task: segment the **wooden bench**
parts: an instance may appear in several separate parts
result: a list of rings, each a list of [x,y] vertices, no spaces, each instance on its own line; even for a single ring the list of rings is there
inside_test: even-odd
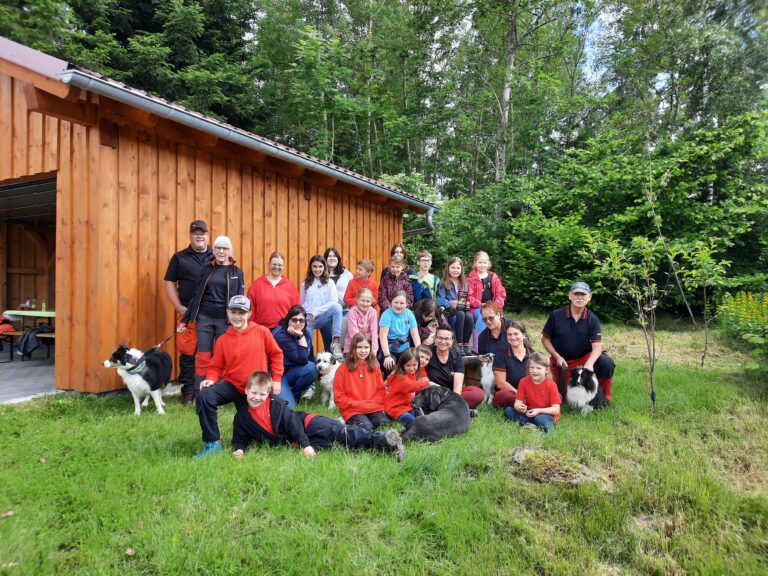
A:
[[[0,334],[0,342],[4,345],[8,345],[10,349],[8,360],[0,361],[2,363],[12,362],[14,359],[13,351],[16,344],[14,343],[15,339],[20,338],[25,332],[13,330]],[[35,336],[46,346],[47,355],[46,358],[50,359],[50,349],[52,344],[55,340],[56,332],[50,332],[48,333],[39,333]],[[22,356],[22,362],[24,359]]]

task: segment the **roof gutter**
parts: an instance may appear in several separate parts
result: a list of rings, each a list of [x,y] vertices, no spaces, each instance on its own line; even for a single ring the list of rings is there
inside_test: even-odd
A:
[[[100,78],[76,69],[61,71],[59,78],[63,82],[154,114],[158,116],[213,135],[219,138],[268,155],[297,164],[316,172],[368,190],[427,212],[427,221],[429,228],[420,230],[432,231],[431,214],[435,212],[435,207],[426,202],[403,195],[395,191],[309,158],[288,151],[264,141],[246,132],[219,123],[211,119],[189,112],[167,103],[157,101],[151,97],[117,86]],[[410,231],[410,235],[422,232]]]

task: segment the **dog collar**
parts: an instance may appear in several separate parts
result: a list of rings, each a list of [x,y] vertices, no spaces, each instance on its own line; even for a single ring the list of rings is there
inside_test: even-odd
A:
[[[135,367],[129,370],[128,371],[129,374],[134,375],[139,373],[144,369],[146,365],[146,361],[143,361],[142,363]]]

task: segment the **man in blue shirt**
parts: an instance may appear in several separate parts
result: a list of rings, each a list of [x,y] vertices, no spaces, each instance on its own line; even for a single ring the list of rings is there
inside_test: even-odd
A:
[[[615,370],[614,360],[603,350],[600,320],[596,315],[587,309],[592,294],[589,285],[584,282],[575,282],[571,287],[568,296],[570,304],[552,312],[542,331],[542,343],[551,356],[551,365],[553,376],[557,382],[561,381],[561,370],[568,370],[576,366],[582,366],[586,369],[594,372],[607,399],[611,399],[612,378]],[[561,395],[565,392],[561,389]]]

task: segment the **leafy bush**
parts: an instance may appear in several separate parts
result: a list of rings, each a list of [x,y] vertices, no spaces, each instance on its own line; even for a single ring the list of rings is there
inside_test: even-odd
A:
[[[739,292],[734,295],[728,294],[724,297],[718,308],[720,322],[728,334],[743,341],[758,354],[761,362],[768,359],[768,293]],[[752,367],[759,368],[765,364],[761,363]],[[764,366],[761,371],[768,371]]]

